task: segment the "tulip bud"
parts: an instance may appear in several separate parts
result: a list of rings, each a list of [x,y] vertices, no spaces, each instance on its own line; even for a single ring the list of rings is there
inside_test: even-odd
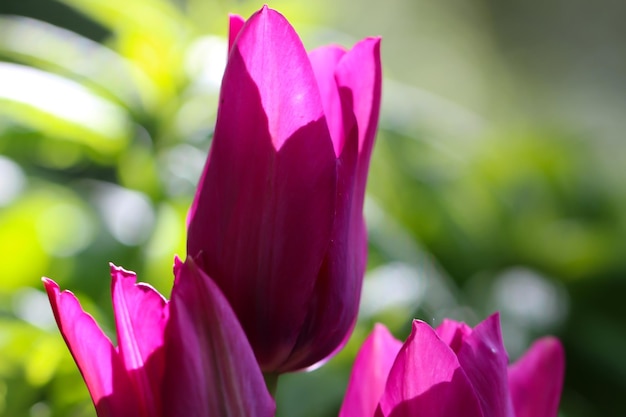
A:
[[[381,84],[380,39],[366,38],[348,51],[335,46],[324,47],[307,54],[298,36],[287,20],[276,11],[264,7],[245,22],[237,16],[231,16],[230,52],[224,75],[213,143],[189,216],[187,250],[202,270],[216,282],[237,315],[264,372],[279,373],[308,367],[329,356],[345,342],[356,320],[366,259],[366,234],[362,211],[368,167],[379,115]]]

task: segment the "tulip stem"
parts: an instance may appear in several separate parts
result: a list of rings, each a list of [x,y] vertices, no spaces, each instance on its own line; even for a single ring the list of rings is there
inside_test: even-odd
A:
[[[275,398],[277,390],[279,374],[277,373],[263,373],[264,379],[268,390],[274,399]]]

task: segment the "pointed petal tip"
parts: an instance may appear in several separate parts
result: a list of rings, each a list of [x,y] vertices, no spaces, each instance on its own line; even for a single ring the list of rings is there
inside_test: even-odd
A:
[[[540,344],[545,346],[545,348],[554,350],[564,354],[565,353],[563,345],[561,341],[557,337],[553,336],[545,336],[535,341],[535,344]]]
[[[197,268],[190,256],[185,262],[179,265],[177,283],[173,289],[171,317],[166,334],[168,341],[166,352],[168,360],[165,382],[165,415],[224,415],[223,411],[232,407],[233,415],[245,415],[260,417],[274,415],[275,403],[267,390],[253,352],[234,313],[218,287],[205,272]],[[246,413],[236,412],[235,407],[245,408]],[[227,381],[222,384],[214,384],[215,380]]]
[[[285,23],[291,26],[291,25],[283,14],[276,10],[270,7],[266,3],[257,12],[253,13],[251,17],[245,22],[252,22],[258,19],[278,19],[273,22],[275,23]]]
[[[57,301],[60,296],[61,292],[60,287],[55,281],[51,279],[46,277],[42,277],[42,282],[52,308],[54,313],[56,314],[55,310],[56,310]]]
[[[176,277],[181,269],[182,268],[183,262],[178,255],[175,255],[174,257],[174,261],[173,268],[174,276]],[[190,263],[192,261],[190,256],[188,256],[188,259],[190,259]]]
[[[565,373],[565,352],[562,344],[556,337],[548,336],[535,341],[525,353],[514,363],[508,367],[508,377],[513,406],[517,417],[532,417],[536,416],[557,417]]]
[[[68,297],[75,300],[76,304],[79,302],[77,298],[73,292],[66,289],[62,291],[59,284],[53,280],[46,277],[42,277],[42,281],[52,307],[54,312],[56,311],[58,303],[64,300]]]
[[[498,311],[496,311],[490,315],[486,320],[490,320],[493,319],[498,321],[499,323],[500,319],[500,312]]]
[[[228,51],[231,51],[237,37],[237,36],[243,27],[245,23],[245,19],[241,16],[236,14],[229,14],[229,36]]]
[[[382,37],[380,36],[371,36],[363,39],[356,43],[359,44],[369,44],[373,46],[375,48],[380,48],[380,46],[382,42]]]
[[[47,277],[42,277],[41,280],[43,284],[46,289],[51,288],[55,288],[59,289],[59,285],[53,280]]]
[[[111,275],[112,276],[117,273],[120,269],[124,269],[120,267],[119,267],[112,262],[109,262],[110,273]]]
[[[375,323],[373,328],[372,333],[381,333],[381,332],[385,333],[389,333],[389,331],[387,327],[383,324],[378,322],[376,323]]]
[[[275,10],[270,8],[267,4],[264,4],[259,10],[252,14],[252,15],[249,20],[252,20],[253,17],[258,16],[267,16],[272,12],[279,14],[281,14]]]
[[[378,341],[379,345],[378,348],[382,350],[378,353],[395,358],[402,344],[403,343],[396,339],[386,326],[380,323],[376,323],[371,333],[366,340]]]
[[[109,262],[111,276],[113,277],[118,274],[120,274],[123,276],[127,277],[131,276],[136,277],[136,273],[132,271],[126,269],[120,266],[118,266],[111,262]]]
[[[433,327],[428,323],[422,320],[418,319],[413,319],[412,324],[412,329],[414,330],[425,325],[431,328]]]
[[[524,357],[536,356],[538,358],[543,357],[547,357],[551,358],[549,362],[560,368],[564,371],[565,365],[565,350],[563,344],[557,337],[551,336],[545,336],[533,342],[532,344],[523,356]],[[516,364],[512,364],[513,367]]]
[[[496,311],[484,320],[474,327],[474,331],[484,327],[494,331],[497,336],[502,340],[502,329],[500,317],[500,312]]]

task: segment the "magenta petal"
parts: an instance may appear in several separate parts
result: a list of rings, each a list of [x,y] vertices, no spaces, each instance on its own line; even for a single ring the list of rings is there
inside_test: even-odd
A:
[[[362,192],[358,188],[356,172],[359,161],[359,133],[353,109],[352,93],[349,89],[337,86],[337,68],[349,53],[338,47],[330,46],[317,49],[309,54],[321,93],[327,120],[329,124],[337,157],[337,194],[334,226],[326,256],[320,270],[306,320],[289,361],[278,370],[282,372],[298,369],[309,365],[314,361],[323,360],[338,350],[346,339],[354,325],[357,315],[367,252],[366,233],[363,218]]]
[[[298,340],[291,353],[289,360],[276,370],[283,372],[301,369],[325,359],[341,348],[348,338],[357,318],[365,264],[366,244],[363,219],[361,213],[353,216],[355,167],[357,147],[356,141],[352,141],[345,146],[339,159],[335,221],[326,256],[320,268],[308,308],[308,313],[300,331]]]
[[[276,370],[282,372],[297,370],[311,365],[326,358],[343,346],[354,325],[357,316],[364,272],[366,252],[366,239],[361,207],[355,207],[355,188],[358,147],[356,125],[350,108],[343,108],[343,120],[341,128],[352,129],[344,133],[346,140],[337,161],[336,206],[334,223],[326,254],[318,274],[308,308],[308,313],[301,328],[298,340],[292,351],[289,360]]]
[[[318,277],[308,315],[289,363],[284,364],[280,371],[293,370],[311,364],[304,361],[298,362],[298,358],[321,360],[336,351],[352,328],[357,315],[367,252],[367,237],[362,213],[365,182],[378,114],[380,99],[380,55],[378,39],[368,39],[355,45],[353,50],[346,52],[337,47],[326,47],[315,50],[309,54],[320,88],[337,158],[337,192],[335,220],[328,250]],[[371,71],[367,76],[361,73]]]
[[[467,324],[448,319],[444,319],[442,323],[437,327],[436,331],[438,335],[444,342],[450,346],[455,353],[457,353],[461,347],[465,338],[469,336],[472,332],[472,329]]]
[[[341,154],[346,138],[346,132],[344,126],[344,112],[340,95],[335,76],[335,72],[337,65],[346,52],[344,49],[337,46],[328,46],[318,48],[309,52],[309,58],[318,84],[327,121],[333,142],[334,149],[337,156]],[[353,111],[351,105],[349,111]]]
[[[502,340],[499,315],[495,313],[479,324],[468,334],[464,338],[457,351],[458,359],[472,384],[481,403],[481,407],[485,417],[514,417],[511,399],[509,392],[507,371],[508,357]]]
[[[377,324],[372,332],[364,342],[354,362],[347,389],[340,412],[338,417],[369,417],[373,416],[385,388],[389,372],[402,345],[400,341],[396,340],[383,325]]]
[[[292,351],[306,316],[317,275],[328,247],[335,212],[336,180],[335,157],[314,74],[304,48],[292,27],[280,14],[265,7],[249,19],[241,30],[231,52],[224,76],[217,122],[210,157],[202,177],[190,215],[188,239],[188,255],[198,257],[198,263],[220,288],[233,307],[264,371],[273,371],[283,364]]]
[[[233,14],[229,14],[229,40],[228,51],[230,52],[235,41],[240,31],[245,23],[245,19],[239,15]]]
[[[76,297],[69,291],[60,292],[59,286],[52,280],[44,278],[43,282],[49,298],[57,324],[70,351],[84,379],[97,411],[98,417],[136,417],[141,415],[132,385],[122,361],[110,341],[98,326],[92,317],[83,311]]]
[[[216,285],[188,257],[186,262],[179,266],[170,304],[171,313],[166,335],[166,367],[163,393],[165,417],[205,417],[209,416],[232,417],[236,416],[269,417],[274,415],[275,407],[274,402],[266,388],[263,377],[246,337],[233,312]]]
[[[139,398],[137,399],[144,409],[144,415],[151,416],[160,416],[160,384],[163,378],[164,364],[163,339],[168,316],[167,302],[158,292],[148,285],[143,283],[136,284],[136,275],[132,272],[127,271],[111,264],[112,286],[112,296],[116,323],[119,353],[132,380],[135,385]]]
[[[442,341],[427,323],[414,320],[412,333],[402,347],[390,371],[385,391],[381,399],[377,415],[397,417],[483,417],[478,400],[467,376],[453,352],[446,343]]]
[[[357,171],[357,186],[356,207],[362,207],[369,164],[377,128],[380,110],[382,81],[382,69],[380,53],[380,38],[367,38],[357,43],[342,59],[337,68],[337,83],[340,90],[345,89],[350,92],[359,133],[359,159]]]
[[[516,417],[557,417],[565,369],[565,355],[561,343],[553,337],[545,337],[535,342],[521,358],[509,367],[508,374],[510,389]]]
[[[262,105],[262,109],[267,117],[269,131],[275,148],[280,149],[293,134],[307,124],[316,122],[324,117],[324,112],[317,83],[308,56],[300,39],[294,29],[284,17],[276,11],[264,6],[261,10],[252,15],[239,35],[237,43],[232,52],[240,55],[244,68],[233,66],[231,72],[245,72],[237,76],[249,75],[258,89]],[[243,93],[234,85],[223,86],[222,100],[227,99],[231,93]],[[235,115],[239,121],[244,120],[240,115]],[[318,143],[325,143],[324,139],[320,138]]]

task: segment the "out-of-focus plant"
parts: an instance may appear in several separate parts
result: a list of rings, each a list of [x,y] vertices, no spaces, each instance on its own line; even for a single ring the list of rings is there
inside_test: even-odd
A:
[[[401,339],[408,335],[411,316],[438,323],[445,315],[474,324],[489,311],[500,309],[506,347],[515,359],[536,335],[554,331],[564,340],[568,364],[562,408],[564,417],[622,416],[625,410],[619,394],[626,389],[626,362],[624,358],[626,305],[620,299],[626,288],[626,196],[623,192],[624,145],[593,141],[595,130],[538,122],[518,113],[529,92],[545,85],[526,80],[515,87],[514,73],[502,63],[489,19],[503,14],[500,5],[449,2],[401,1],[389,8],[384,2],[320,1],[327,8],[312,8],[309,2],[283,2],[285,15],[351,32],[385,35],[387,75],[404,83],[385,82],[380,132],[372,163],[366,210],[369,225],[370,257],[358,325],[347,348],[320,370],[308,375],[286,375],[278,390],[279,412],[286,416],[337,415],[354,355],[375,321],[382,321]],[[112,331],[108,276],[100,266],[112,261],[135,271],[164,293],[171,285],[171,254],[184,255],[185,215],[212,136],[219,84],[226,56],[225,17],[229,11],[248,15],[259,3],[194,0],[63,0],[56,2],[33,0],[43,17],[53,6],[74,17],[62,25],[14,15],[0,14],[0,402],[0,416],[93,416],[88,394],[55,327],[40,282],[41,275],[54,276],[64,288],[71,287],[109,335]],[[312,26],[305,36],[305,44],[312,47],[328,41],[329,28]],[[94,39],[80,33],[85,24],[99,29]],[[485,117],[488,102],[501,107]],[[380,23],[375,30],[358,26],[373,21]],[[536,28],[529,23],[506,28]],[[355,41],[344,33],[346,46]]]

